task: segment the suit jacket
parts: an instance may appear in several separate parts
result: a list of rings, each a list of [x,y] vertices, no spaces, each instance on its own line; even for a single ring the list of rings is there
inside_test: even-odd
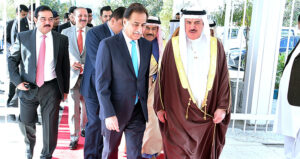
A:
[[[93,24],[89,24],[88,22],[87,26],[91,28],[92,26],[93,28]]]
[[[72,66],[74,62],[80,62],[81,64],[85,64],[86,54],[86,47],[84,47],[81,53],[79,51],[77,41],[77,37],[76,26],[75,26],[64,29],[62,32],[62,34],[67,36],[69,40],[69,53],[70,63]],[[74,88],[75,85],[78,79],[80,74],[80,70],[75,70],[72,68],[71,67],[70,76],[70,89]],[[87,27],[85,33],[91,28]]]
[[[52,30],[58,32],[58,25],[57,27],[53,27]]]
[[[12,82],[17,86],[22,82],[26,82],[30,83],[31,87],[30,91],[19,91],[18,94],[20,98],[25,98],[30,99],[34,98],[37,92],[36,79],[36,64],[37,66],[36,57],[36,29],[32,30],[19,33],[14,44],[12,49],[11,54],[8,58],[8,63],[9,75]],[[53,41],[53,47],[55,71],[57,77],[57,81],[59,88],[61,97],[63,100],[64,93],[68,93],[69,89],[70,66],[68,50],[68,39],[67,37],[56,32],[52,31]]]
[[[110,30],[109,29],[107,23],[102,24],[91,29],[87,32],[85,45],[86,47],[86,60],[84,68],[83,79],[81,85],[80,91],[83,96],[86,97],[97,100],[98,102],[97,94],[95,88],[95,65],[97,53],[98,48],[100,41],[111,36]]]
[[[296,106],[300,106],[300,70],[300,55],[299,53],[293,62],[290,79],[288,93],[288,102],[292,105]],[[296,46],[289,55],[286,62],[285,67],[290,61],[290,57],[291,59],[292,54],[297,53],[299,52],[295,52],[297,47],[300,47],[300,41],[299,41]]]
[[[100,105],[100,117],[102,120],[108,117],[117,116],[120,126],[123,124],[127,124],[131,117],[135,104],[136,94],[138,91],[139,101],[140,101],[145,119],[148,121],[147,101],[148,95],[148,87],[149,69],[150,59],[152,48],[150,42],[143,38],[139,38],[138,42],[140,54],[140,64],[138,72],[138,77],[136,77],[130,54],[129,53],[123,33],[122,32],[114,36],[103,40],[100,43],[97,55],[95,71],[96,71],[96,82],[95,80],[97,94]]]
[[[14,21],[15,20],[11,20],[7,22],[6,33],[7,34],[6,38],[8,43],[11,44],[11,32]]]
[[[63,29],[65,29],[71,27],[71,22],[67,22],[58,26],[58,32],[61,33]]]
[[[12,28],[10,34],[11,32],[11,44],[14,44],[16,38],[18,33],[18,21],[16,18],[13,23]],[[29,24],[27,18],[28,17],[25,17],[21,19],[20,22],[20,32],[27,31],[29,30]]]

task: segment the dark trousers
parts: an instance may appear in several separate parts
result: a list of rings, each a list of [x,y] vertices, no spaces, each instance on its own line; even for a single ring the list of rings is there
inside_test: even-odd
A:
[[[103,148],[103,137],[101,134],[101,121],[99,117],[99,113],[100,107],[98,100],[99,99],[95,99],[84,97],[86,106],[87,117],[88,121],[86,125],[85,131],[85,135],[84,154],[84,159],[101,159],[102,152]]]
[[[25,142],[27,151],[27,158],[32,158],[33,154],[34,147],[36,142],[36,128],[35,124],[37,120],[37,108],[40,104],[41,108],[42,123],[43,133],[43,147],[40,158],[45,159],[51,159],[57,143],[58,125],[59,111],[59,107],[61,96],[56,79],[49,82],[45,82],[43,86],[38,89],[37,93],[32,100],[30,100],[20,97],[20,111],[19,124],[21,131],[25,138]]]
[[[9,87],[8,98],[7,103],[7,107],[18,107],[18,98],[16,92],[15,94],[16,86],[11,82],[10,81]]]
[[[122,137],[123,131],[125,134],[126,143],[127,155],[127,159],[142,159],[141,152],[142,145],[142,141],[145,129],[146,122],[143,114],[140,102],[139,101],[135,107],[130,120],[129,121],[126,125],[119,125],[120,132],[113,131],[109,131],[109,130],[105,128],[104,131],[104,146],[102,155],[102,159],[117,159],[118,157],[118,148]],[[102,122],[103,126],[105,126],[105,122],[103,119]],[[127,112],[122,112],[125,113]]]
[[[16,86],[11,82],[9,84],[9,90],[8,94],[7,107],[18,107],[18,97],[16,93],[15,94],[16,90]],[[9,55],[10,57],[10,53],[9,48],[7,51],[7,55],[6,60],[8,60]],[[11,46],[8,42],[7,44],[7,48],[8,48]]]

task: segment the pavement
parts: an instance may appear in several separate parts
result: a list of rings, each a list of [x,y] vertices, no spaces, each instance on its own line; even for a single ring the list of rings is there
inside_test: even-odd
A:
[[[226,137],[226,143],[221,155],[220,159],[284,159],[283,137],[281,135],[275,134],[272,132],[266,132],[262,129],[258,129],[256,132],[250,128],[252,126],[246,127],[250,129],[243,132],[240,126],[235,126],[235,129],[229,128]],[[8,122],[6,116],[6,112],[10,111],[18,114],[18,108],[8,109],[5,108],[5,102],[7,98],[8,83],[7,76],[6,68],[5,64],[6,64],[4,56],[0,56],[0,67],[2,70],[0,76],[0,143],[0,159],[23,159],[25,156],[25,148],[24,139],[20,131],[17,123],[13,122]],[[35,148],[34,155],[34,159],[38,159],[42,148],[42,129],[41,125],[37,125],[37,142]],[[229,73],[234,76],[238,76],[242,77],[244,73],[239,73],[232,71]]]
[[[283,137],[283,136],[276,134],[272,132],[258,131],[254,132],[253,130],[243,132],[241,129],[235,128],[236,129],[229,128],[227,132],[226,139],[226,143],[222,153],[220,159],[282,159],[284,158]]]
[[[283,140],[282,136],[270,132],[256,131],[258,132],[248,131],[244,132],[239,129],[233,129],[229,128],[226,137],[226,143],[222,153],[220,159],[283,159],[284,157]],[[3,159],[25,159],[25,146],[23,137],[20,131],[17,123],[3,123],[3,117],[0,117],[0,151],[1,149],[0,158]],[[38,159],[42,148],[42,128],[39,124],[37,127],[37,141],[34,152],[34,159]]]

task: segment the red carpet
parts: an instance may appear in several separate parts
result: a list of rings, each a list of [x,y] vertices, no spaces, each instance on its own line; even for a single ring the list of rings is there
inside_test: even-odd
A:
[[[68,122],[68,108],[69,107],[65,106],[63,112],[59,126],[58,131],[58,137],[57,146],[53,154],[53,159],[83,159],[84,138],[80,136],[77,149],[75,150],[70,150],[69,148],[70,138],[70,134]],[[126,156],[123,151],[122,151],[124,146],[122,145],[120,145],[119,150],[121,150],[122,152],[119,152],[119,159],[126,159]],[[162,159],[164,158],[163,154],[156,158],[158,159]]]
[[[84,138],[80,136],[77,149],[75,150],[71,150],[69,149],[70,139],[70,134],[68,122],[68,108],[69,107],[65,106],[63,112],[59,126],[58,131],[58,139],[57,146],[53,154],[53,159],[83,159],[83,152],[84,142]]]

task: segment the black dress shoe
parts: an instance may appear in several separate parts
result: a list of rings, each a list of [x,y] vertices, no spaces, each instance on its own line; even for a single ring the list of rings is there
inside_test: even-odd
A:
[[[71,141],[70,145],[69,146],[70,151],[71,150],[75,150],[77,148],[78,142],[79,141]]]
[[[85,137],[85,129],[82,129],[81,132],[81,136],[84,137]]]

